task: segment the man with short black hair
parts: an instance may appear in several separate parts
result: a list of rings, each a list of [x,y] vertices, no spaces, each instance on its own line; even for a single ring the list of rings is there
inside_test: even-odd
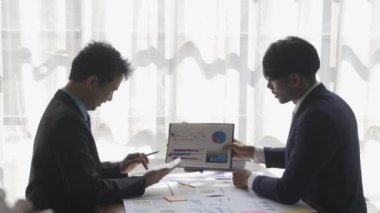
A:
[[[116,163],[102,163],[99,158],[95,142],[91,131],[90,118],[87,111],[94,110],[102,104],[112,100],[113,94],[119,87],[123,79],[127,78],[132,71],[130,64],[116,49],[106,42],[90,42],[73,60],[69,81],[64,88],[58,90],[46,109],[41,119],[35,138],[29,181],[26,191],[26,197],[32,201],[36,209],[53,209],[55,213],[82,212],[98,212],[101,205],[118,202],[125,198],[140,196],[145,192],[145,188],[157,182],[168,173],[170,169],[165,169],[149,171],[140,177],[128,177],[128,172],[140,163],[147,169],[148,160],[144,153],[137,153],[129,154],[123,161]]]
[[[238,141],[226,145],[224,149],[232,149],[237,156],[252,158],[257,163],[265,163],[266,167],[285,168],[282,177],[276,178],[256,174],[246,170],[238,170],[233,173],[233,181],[235,186],[241,188],[249,188],[260,195],[285,204],[292,204],[297,202],[301,199],[320,212],[337,213],[367,213],[363,192],[360,162],[359,143],[356,118],[350,107],[342,98],[326,89],[324,85],[316,80],[316,74],[321,64],[316,50],[309,42],[297,37],[288,37],[271,44],[265,54],[263,60],[263,68],[264,76],[268,81],[267,86],[281,104],[291,101],[295,104],[294,114],[287,141],[286,147],[276,148],[248,146]]]

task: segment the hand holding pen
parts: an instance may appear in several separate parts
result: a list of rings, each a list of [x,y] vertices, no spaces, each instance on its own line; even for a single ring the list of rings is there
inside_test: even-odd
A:
[[[156,151],[147,154],[141,153],[133,153],[128,155],[120,164],[120,171],[123,173],[128,173],[132,170],[138,165],[141,164],[143,165],[145,169],[148,169],[149,158],[148,160],[147,156],[155,154],[159,152],[160,151]]]

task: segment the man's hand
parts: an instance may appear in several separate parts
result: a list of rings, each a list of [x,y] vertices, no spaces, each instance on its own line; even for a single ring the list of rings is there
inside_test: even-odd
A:
[[[242,158],[246,158],[253,159],[254,152],[254,148],[255,147],[246,145],[239,141],[234,139],[235,140],[231,143],[224,145],[222,149],[225,150],[232,149],[233,155]]]
[[[120,169],[121,173],[127,173],[134,169],[135,167],[141,163],[144,167],[146,169],[148,169],[147,163],[148,165],[149,161],[145,154],[143,153],[131,153],[133,154],[129,154],[121,163],[120,161]]]
[[[166,175],[171,171],[169,168],[163,168],[161,169],[148,171],[148,172],[144,174],[144,176],[146,180],[146,188],[156,183],[157,183]]]
[[[247,187],[247,181],[251,174],[252,173],[248,170],[243,170],[237,170],[233,172],[233,184],[238,188],[246,189]]]

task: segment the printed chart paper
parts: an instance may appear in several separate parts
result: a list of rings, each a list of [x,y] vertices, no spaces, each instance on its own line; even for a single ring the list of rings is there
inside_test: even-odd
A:
[[[230,150],[222,150],[222,146],[233,141],[234,124],[218,123],[171,123],[169,127],[167,155],[166,158],[166,162],[170,162],[180,157],[182,162],[181,162],[180,167],[190,168],[213,169],[231,169],[232,156]]]

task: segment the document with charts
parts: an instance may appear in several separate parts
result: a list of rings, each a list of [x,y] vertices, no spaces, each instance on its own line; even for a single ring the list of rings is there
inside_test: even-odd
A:
[[[180,167],[190,168],[213,169],[231,169],[232,156],[230,150],[222,150],[222,147],[227,143],[231,143],[233,139],[234,128],[234,124],[222,123],[171,123],[169,129],[167,149],[166,158],[166,162],[170,162],[180,157],[181,161]]]

